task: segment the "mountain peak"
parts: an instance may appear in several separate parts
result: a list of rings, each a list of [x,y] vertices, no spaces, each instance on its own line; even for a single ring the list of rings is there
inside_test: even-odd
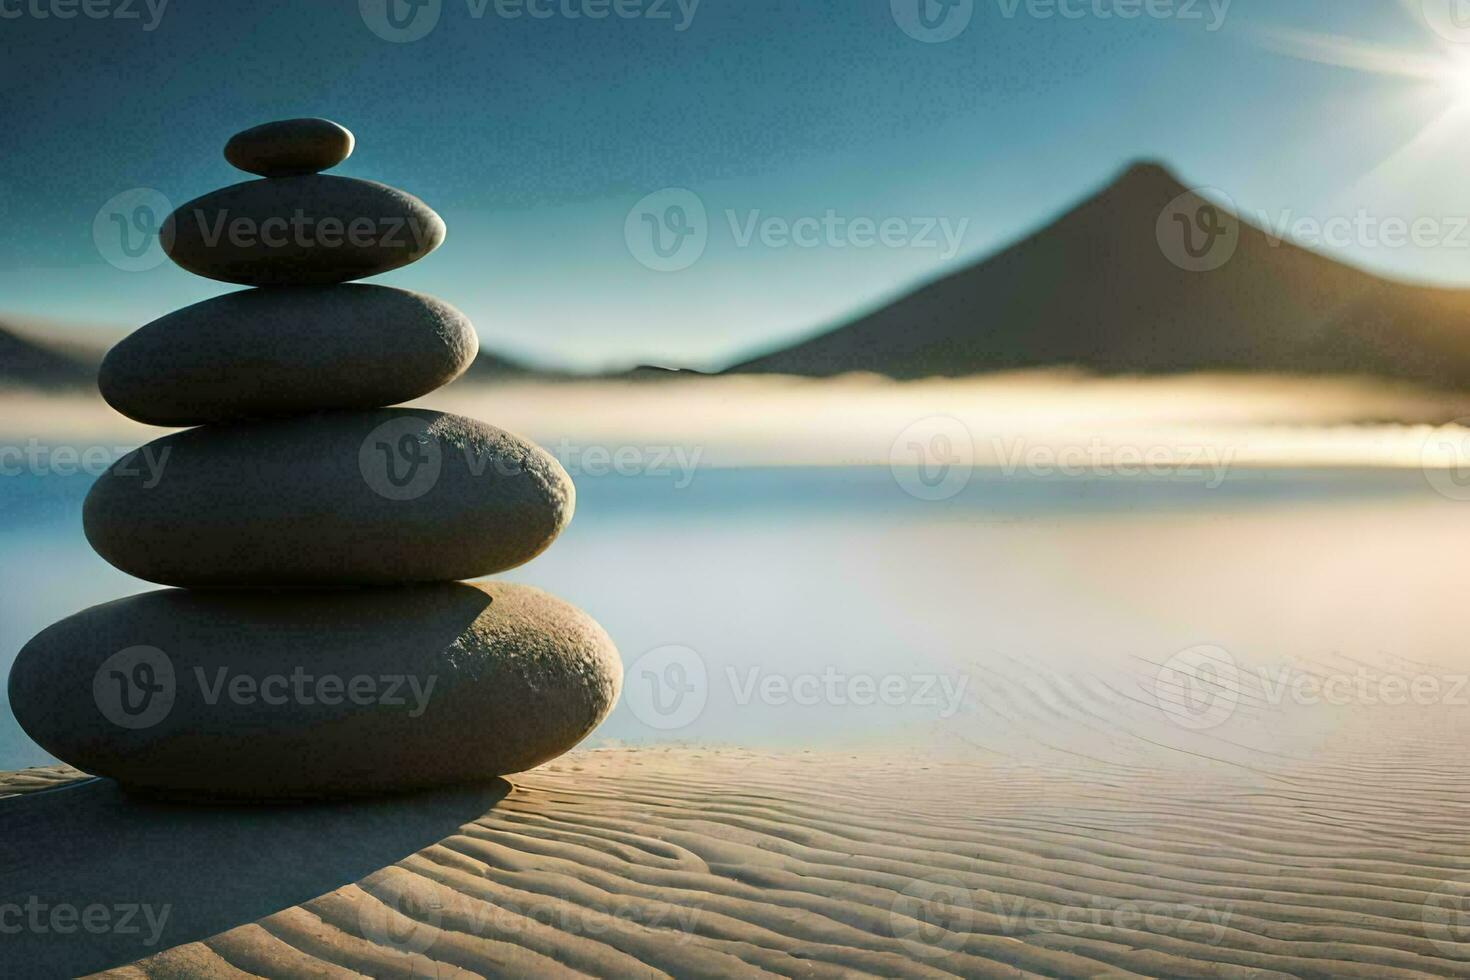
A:
[[[853,371],[899,378],[960,377],[984,372],[1068,365],[1101,372],[1135,374],[1216,371],[1365,375],[1411,380],[1454,389],[1470,387],[1470,291],[1431,290],[1390,282],[1287,242],[1277,241],[1244,220],[1233,235],[1185,222],[1180,240],[1165,235],[1178,225],[1168,219],[1172,203],[1191,189],[1158,161],[1140,159],[1092,195],[1001,252],[947,275],[831,331],[732,368],[733,372],[829,376]],[[1188,207],[1174,216],[1191,218]]]
[[[1104,192],[1107,195],[1124,195],[1132,197],[1147,195],[1151,197],[1164,196],[1168,200],[1190,190],[1167,165],[1155,159],[1140,159],[1129,164],[1112,182]]]
[[[71,388],[95,385],[95,369],[78,358],[40,343],[0,323],[0,386],[17,385],[44,388]]]

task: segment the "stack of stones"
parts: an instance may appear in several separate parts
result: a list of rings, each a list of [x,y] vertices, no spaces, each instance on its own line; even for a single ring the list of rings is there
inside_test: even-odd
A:
[[[183,269],[249,287],[175,312],[141,328],[110,351],[99,375],[103,395],[120,413],[146,423],[183,428],[123,458],[96,482],[84,506],[85,533],[96,552],[126,573],[171,587],[94,607],[47,628],[19,653],[8,686],[15,717],[39,744],[66,762],[140,791],[181,797],[280,800],[395,791],[473,781],[528,769],[570,749],[602,720],[617,698],[622,668],[607,634],[584,613],[538,590],[513,584],[460,582],[518,566],[545,550],[573,515],[574,487],[555,458],[515,435],[470,419],[432,411],[384,408],[431,392],[464,372],[479,350],[473,327],[459,311],[431,297],[388,287],[348,283],[412,263],[442,243],[445,224],[423,201],[383,184],[322,174],[352,152],[352,133],[325,119],[274,122],[235,135],[224,151],[231,164],[262,177],[206,194],[175,211],[161,228],[165,250]]]

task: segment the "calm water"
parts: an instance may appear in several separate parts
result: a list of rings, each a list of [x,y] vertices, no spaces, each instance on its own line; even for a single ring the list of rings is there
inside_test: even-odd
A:
[[[998,752],[1025,731],[1050,745],[1064,738],[1055,719],[1101,717],[1095,698],[1116,698],[1117,718],[1147,705],[1152,667],[1191,647],[1216,644],[1244,663],[1411,662],[1447,671],[1464,662],[1464,544],[1470,540],[1470,506],[1437,496],[1417,471],[1240,471],[1214,490],[1197,480],[1035,479],[981,472],[953,499],[930,503],[907,495],[887,469],[702,470],[688,488],[654,477],[579,478],[579,511],[570,529],[546,555],[508,577],[550,590],[594,614],[618,642],[628,669],[624,700],[593,741],[703,741],[761,746],[860,746],[874,741],[936,749],[958,745]],[[88,550],[80,528],[80,508],[90,477],[26,476],[0,479],[0,666],[45,625],[89,605],[152,588],[113,569]],[[52,761],[19,730],[6,706],[0,709],[0,769]],[[1073,733],[1082,745],[1108,725],[1090,722]],[[1249,711],[1230,721],[1249,736]],[[1138,735],[1148,712],[1127,722]]]

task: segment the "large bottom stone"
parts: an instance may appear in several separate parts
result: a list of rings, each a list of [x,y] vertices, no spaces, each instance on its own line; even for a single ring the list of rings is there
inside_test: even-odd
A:
[[[448,584],[357,591],[256,593],[160,590],[89,608],[47,628],[20,651],[9,677],[9,698],[15,717],[30,736],[59,759],[140,790],[179,796],[279,800],[398,791],[467,782],[522,771],[566,752],[596,727],[616,702],[623,670],[608,635],[585,613],[534,588],[506,583]]]

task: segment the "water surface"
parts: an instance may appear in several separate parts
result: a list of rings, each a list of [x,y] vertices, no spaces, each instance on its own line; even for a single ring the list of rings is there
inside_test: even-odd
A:
[[[1470,665],[1463,649],[1464,586],[1458,556],[1470,534],[1470,506],[1437,495],[1417,470],[1235,470],[1219,488],[1199,479],[1035,478],[979,470],[960,494],[940,502],[915,499],[887,468],[701,469],[688,487],[656,477],[580,477],[577,518],[551,551],[507,577],[546,588],[589,611],[619,643],[627,669],[624,701],[593,738],[594,743],[700,742],[781,748],[907,745],[918,751],[1010,752],[1024,739],[1060,752],[1128,752],[1149,741],[1187,747],[1204,727],[1187,724],[1203,717],[1215,742],[1255,746],[1270,731],[1320,741],[1370,730],[1380,714],[1260,690],[1257,666],[1330,675],[1362,662],[1378,670],[1451,679]],[[90,476],[12,476],[0,484],[0,668],[42,627],[89,605],[153,588],[108,566],[85,546],[79,512]],[[1161,664],[1201,645],[1225,650],[1245,674],[1223,720],[1213,719],[1212,687],[1186,689],[1184,724],[1159,705]],[[52,761],[20,731],[7,707],[0,708],[0,769]]]

